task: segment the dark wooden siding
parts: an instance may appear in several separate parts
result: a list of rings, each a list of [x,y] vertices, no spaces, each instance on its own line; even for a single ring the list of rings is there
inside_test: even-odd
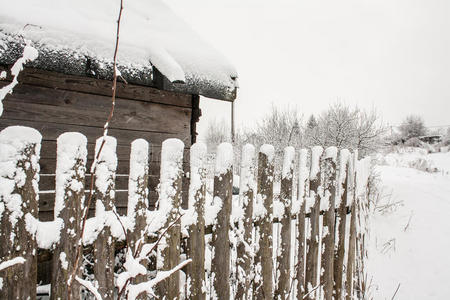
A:
[[[11,125],[31,126],[41,132],[43,139],[41,153],[40,204],[40,220],[53,220],[54,193],[56,158],[56,139],[60,134],[70,131],[82,132],[88,139],[88,168],[91,165],[94,153],[95,139],[102,135],[102,129],[109,113],[111,102],[111,82],[103,80],[59,74],[32,69],[25,69],[19,79],[20,84],[15,88],[13,93],[5,98],[3,115],[0,119],[0,130]],[[118,169],[116,183],[116,205],[121,214],[126,213],[130,143],[137,138],[144,138],[151,144],[150,175],[149,186],[150,190],[150,204],[152,205],[157,198],[156,188],[159,180],[159,173],[161,142],[168,138],[180,138],[188,150],[195,139],[195,126],[199,113],[197,96],[161,91],[153,88],[119,83],[118,87],[115,113],[110,126],[109,135],[117,138]],[[188,158],[186,149],[185,156],[185,170],[188,171]],[[185,177],[184,191],[187,191],[187,181]],[[0,81],[0,87],[9,83]]]

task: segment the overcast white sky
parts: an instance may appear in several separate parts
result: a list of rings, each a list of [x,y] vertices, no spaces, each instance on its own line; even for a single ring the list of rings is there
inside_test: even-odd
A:
[[[307,117],[312,113],[318,114],[339,98],[348,104],[367,109],[376,108],[386,123],[398,125],[407,114],[419,114],[423,116],[427,126],[450,125],[450,0],[309,0],[164,0],[200,34],[224,54],[235,66],[239,74],[240,88],[236,102],[237,124],[250,125],[268,111],[273,103],[280,107],[295,106]],[[201,105],[203,113],[200,124],[200,132],[204,131],[210,118],[229,118],[230,104],[203,98]]]

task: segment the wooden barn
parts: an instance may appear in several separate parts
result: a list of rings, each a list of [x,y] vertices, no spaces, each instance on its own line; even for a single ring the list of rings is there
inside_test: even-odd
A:
[[[52,8],[52,13],[37,19],[32,12],[50,1],[44,1],[26,6],[24,13],[16,14],[10,10],[0,11],[0,73],[6,71],[7,77],[0,81],[1,88],[13,80],[8,70],[21,55],[27,39],[40,55],[22,71],[14,91],[3,100],[4,110],[0,120],[0,130],[10,125],[21,125],[36,128],[42,135],[39,216],[41,220],[52,220],[53,216],[56,156],[56,139],[62,133],[72,131],[83,133],[88,139],[88,167],[92,162],[95,140],[100,136],[111,106],[114,46],[116,35],[115,29],[118,10],[112,9],[97,13],[97,19],[93,20],[90,11],[96,7],[74,8],[78,2],[60,7]],[[151,145],[151,155],[149,184],[150,192],[150,206],[157,198],[156,188],[158,183],[161,142],[168,138],[178,138],[183,141],[187,150],[196,140],[196,125],[201,115],[199,104],[200,96],[219,100],[232,101],[236,98],[237,78],[235,70],[222,55],[201,39],[185,22],[181,20],[165,5],[157,0],[135,3],[128,3],[123,12],[118,53],[118,68],[121,74],[118,83],[115,114],[110,125],[109,134],[117,139],[118,166],[116,184],[116,205],[120,213],[125,213],[129,164],[130,144],[134,139],[145,138]],[[73,9],[77,9],[77,23],[70,27]],[[188,160],[186,156],[185,169],[187,175]],[[66,23],[59,23],[66,18]]]

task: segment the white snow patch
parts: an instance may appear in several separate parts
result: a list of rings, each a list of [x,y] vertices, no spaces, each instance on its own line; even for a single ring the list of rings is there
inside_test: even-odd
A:
[[[217,148],[216,162],[215,167],[215,176],[220,176],[225,174],[232,169],[233,159],[233,148],[231,144],[229,143],[221,143]]]
[[[273,162],[275,155],[275,150],[273,146],[268,144],[263,144],[260,148],[260,152],[266,155],[269,164],[273,163]]]
[[[310,176],[310,180],[314,180],[318,176],[320,169],[320,158],[323,152],[323,148],[320,146],[314,146],[311,150],[311,157]]]

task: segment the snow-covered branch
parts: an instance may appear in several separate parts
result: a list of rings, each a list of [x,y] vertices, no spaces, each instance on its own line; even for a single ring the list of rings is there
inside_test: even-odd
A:
[[[16,257],[16,258],[6,261],[0,263],[0,271],[1,271],[14,265],[19,264],[23,264],[25,261],[26,260],[22,257]]]
[[[11,83],[0,89],[0,117],[3,112],[3,100],[7,94],[11,94],[14,88],[18,83],[18,75],[23,69],[25,63],[35,60],[38,56],[38,52],[35,48],[31,46],[31,40],[25,40],[26,45],[25,45],[22,56],[15,62],[11,69],[11,75],[14,77]],[[4,79],[6,76],[6,72],[2,72],[0,75],[0,79]]]

